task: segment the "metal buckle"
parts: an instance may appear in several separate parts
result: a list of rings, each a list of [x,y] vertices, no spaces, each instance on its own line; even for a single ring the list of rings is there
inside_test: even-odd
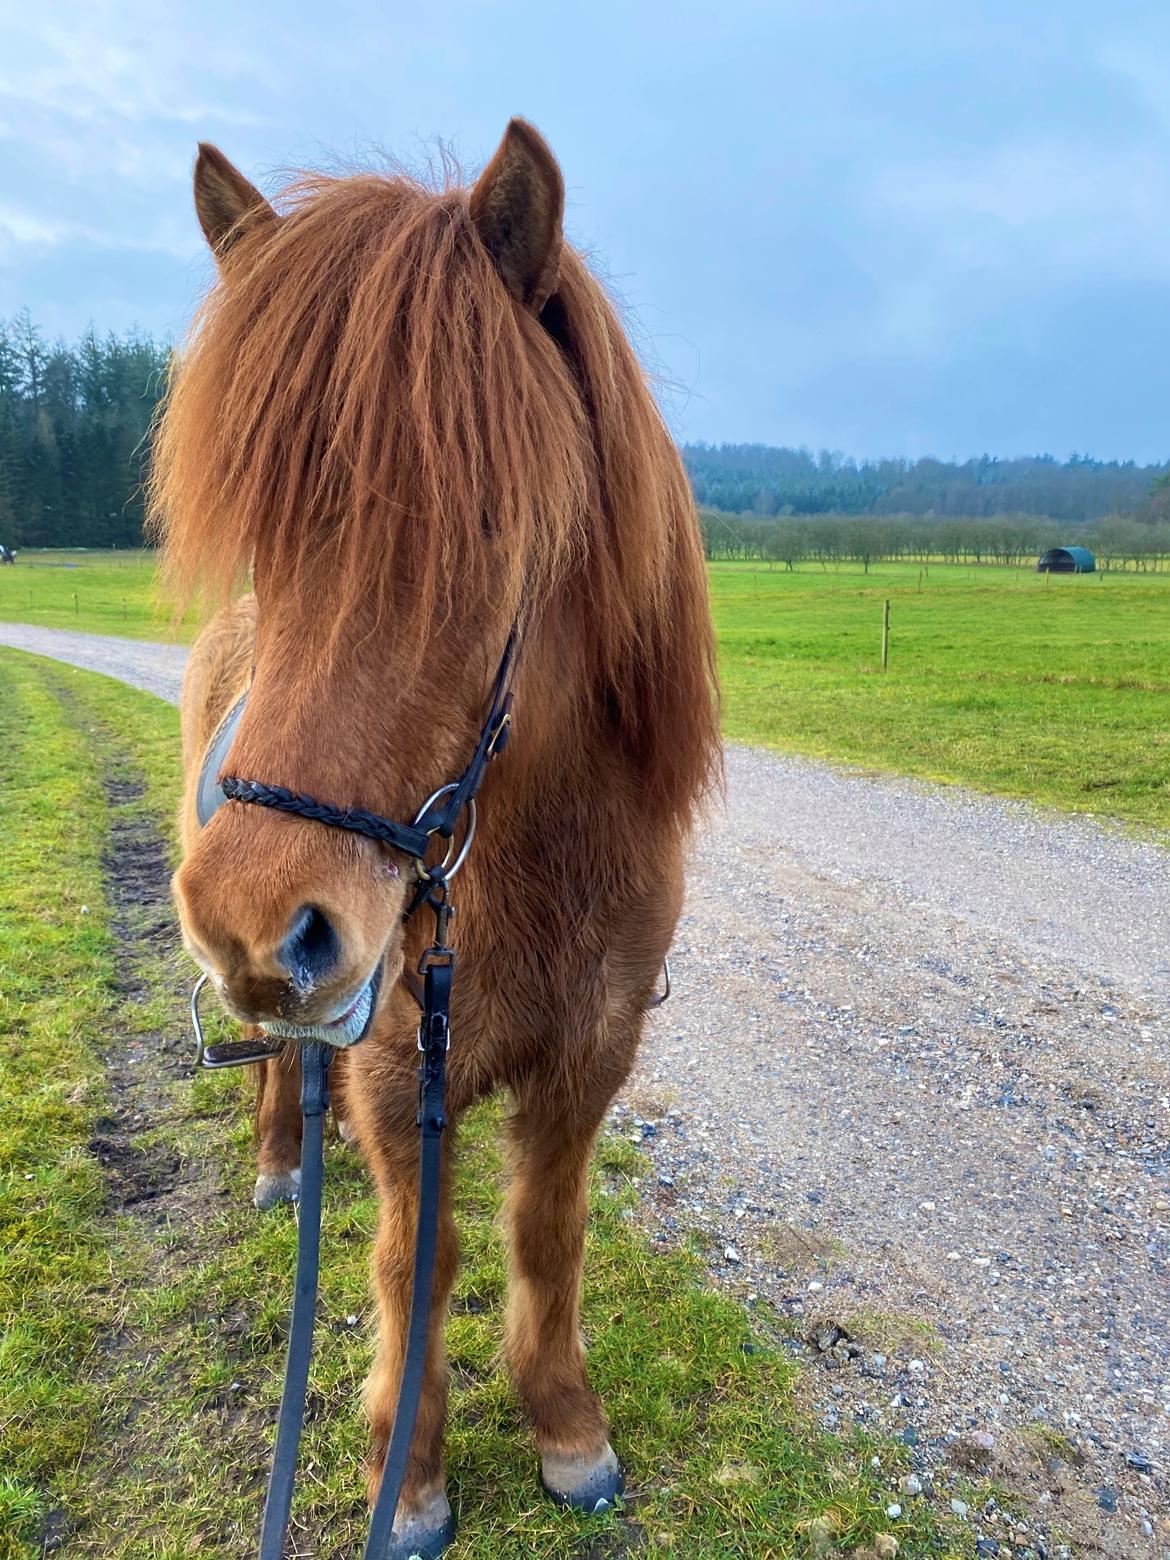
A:
[[[238,1040],[209,1045],[205,1042],[199,1011],[200,995],[210,976],[204,972],[196,981],[191,993],[189,1010],[196,1041],[195,1067],[210,1070],[266,1062],[279,1055],[284,1048],[283,1042],[264,1046],[249,1040]]]
[[[506,746],[507,736],[511,723],[511,713],[509,709],[503,714],[494,731],[487,747],[485,757],[490,760],[495,757],[502,744]]]
[[[431,966],[438,965],[455,966],[455,949],[433,945],[423,951],[417,970],[418,975],[424,975]]]
[[[425,1055],[426,1047],[424,1040],[423,1025],[419,1024],[416,1033],[417,1050]],[[451,1035],[450,1028],[448,1027],[445,1046],[445,1051],[449,1052],[451,1047]]]

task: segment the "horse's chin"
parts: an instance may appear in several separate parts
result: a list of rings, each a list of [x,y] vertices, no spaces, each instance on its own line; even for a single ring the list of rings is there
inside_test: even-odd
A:
[[[279,1020],[266,1021],[264,1025],[266,1032],[274,1037],[299,1043],[318,1041],[341,1049],[360,1043],[370,1031],[379,1005],[387,959],[385,955],[378,963],[369,979],[339,1016],[329,1021],[310,1025],[298,1025]],[[400,953],[396,959],[400,969],[402,960]]]

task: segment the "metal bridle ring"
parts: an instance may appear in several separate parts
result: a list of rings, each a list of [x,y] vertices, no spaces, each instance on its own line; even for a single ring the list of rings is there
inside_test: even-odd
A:
[[[467,822],[466,834],[457,850],[453,836],[448,843],[446,855],[439,867],[446,880],[450,881],[458,872],[466,860],[476,831],[477,813],[475,798],[470,798],[466,804]],[[448,783],[435,790],[422,804],[414,820],[414,826],[418,827],[432,806],[441,798],[458,790],[458,783]],[[420,877],[429,878],[431,874],[422,858],[415,858]],[[438,831],[432,828],[428,833],[432,836]]]

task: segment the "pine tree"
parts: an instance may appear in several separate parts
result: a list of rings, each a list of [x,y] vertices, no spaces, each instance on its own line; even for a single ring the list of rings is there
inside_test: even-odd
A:
[[[11,546],[141,546],[143,515],[142,488],[148,455],[149,432],[165,383],[169,349],[138,333],[99,339],[91,329],[72,347],[60,342],[49,348],[26,311],[6,325],[0,320],[0,540]]]

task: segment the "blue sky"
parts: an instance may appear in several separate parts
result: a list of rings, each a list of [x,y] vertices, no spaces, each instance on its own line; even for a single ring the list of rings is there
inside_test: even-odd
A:
[[[0,23],[0,315],[26,306],[51,335],[134,324],[177,337],[209,276],[190,202],[189,175],[196,139],[214,139],[262,188],[278,188],[283,171],[382,146],[417,160],[441,137],[470,171],[489,157],[510,113],[529,116],[549,138],[567,177],[569,236],[590,250],[629,311],[646,361],[663,377],[662,405],[680,438],[802,444],[860,455],[1079,452],[1148,459],[1170,456],[1170,5],[1072,0],[774,0],[770,3],[489,4],[455,0],[432,6],[290,0],[228,5],[56,0],[53,5],[9,7]]]

